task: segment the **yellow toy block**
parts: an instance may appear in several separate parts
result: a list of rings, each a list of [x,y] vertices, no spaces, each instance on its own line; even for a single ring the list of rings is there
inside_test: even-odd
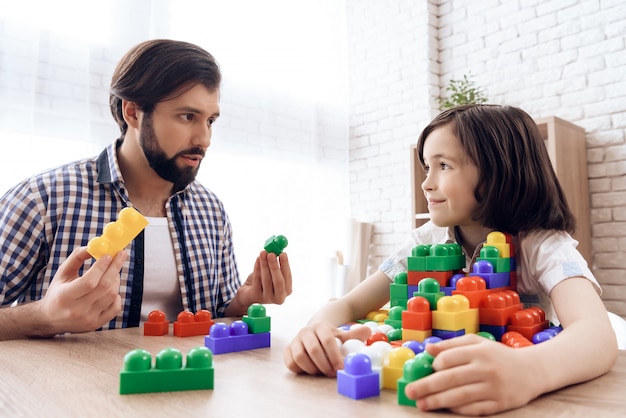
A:
[[[489,246],[496,247],[499,251],[501,258],[511,258],[511,244],[506,240],[506,236],[503,232],[493,231],[487,235],[486,243],[485,246]]]
[[[88,251],[96,260],[106,254],[113,256],[126,247],[148,224],[147,219],[135,209],[131,207],[126,207],[120,211],[117,221],[110,222],[104,228],[102,235],[94,238],[89,241],[87,248]]]
[[[452,296],[445,296],[439,299],[437,305],[437,310],[432,312],[432,329],[452,331],[458,331],[465,328],[465,333],[477,333],[479,329],[479,309],[470,309],[469,299],[465,296],[460,294],[456,294]]]
[[[384,361],[384,364],[382,370],[382,387],[388,389],[397,390],[397,382],[403,375],[403,371],[404,363],[409,360],[415,358],[415,353],[410,348],[404,347],[395,347],[389,352]]]
[[[402,328],[402,341],[416,341],[423,342],[427,338],[432,336],[432,329],[426,330],[414,330]]]

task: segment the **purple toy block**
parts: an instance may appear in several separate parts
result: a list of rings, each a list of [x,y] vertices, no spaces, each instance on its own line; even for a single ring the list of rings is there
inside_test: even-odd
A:
[[[270,347],[270,332],[254,334],[248,334],[248,325],[244,322],[240,320],[234,322],[229,326],[224,323],[216,323],[210,328],[209,335],[205,336],[205,346],[211,350],[213,354],[220,354],[234,352]]]
[[[485,280],[487,289],[491,289],[505,287],[510,285],[510,272],[494,273],[494,269],[492,264],[488,261],[484,260],[480,260],[475,262],[473,268],[473,272],[468,274],[471,276],[480,276]]]
[[[347,355],[344,360],[344,370],[337,370],[337,375],[338,393],[353,399],[359,399],[376,396],[380,396],[380,380],[379,373],[372,371],[372,362],[369,356],[363,353],[354,352]]]
[[[432,336],[441,338],[443,340],[465,335],[465,329],[463,329],[455,331],[445,330],[433,329],[432,332]]]

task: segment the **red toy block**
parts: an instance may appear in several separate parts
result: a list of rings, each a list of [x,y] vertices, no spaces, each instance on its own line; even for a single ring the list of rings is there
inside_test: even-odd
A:
[[[506,328],[510,332],[517,332],[519,333],[529,340],[531,340],[535,334],[548,328],[550,323],[545,318],[545,313],[541,308],[535,307],[524,309],[514,313],[514,314],[511,318],[511,324]]]
[[[535,345],[523,335],[519,333],[514,331],[506,332],[502,337],[501,342],[510,347],[514,348],[518,348],[530,346]]]
[[[482,301],[479,310],[479,324],[490,325],[505,326],[509,324],[514,313],[523,309],[523,305],[520,301],[518,293],[511,290],[507,290],[505,291],[492,293],[486,296]]]
[[[210,311],[206,310],[201,310],[194,314],[188,311],[183,311],[178,314],[176,323],[174,321],[174,335],[180,337],[184,337],[204,335],[208,335],[211,327],[214,323],[212,319]]]
[[[426,298],[419,296],[414,296],[407,301],[407,310],[402,312],[402,328],[412,330],[420,330],[424,331],[432,329],[432,313],[430,307],[430,303]]]
[[[161,336],[165,335],[169,333],[169,321],[167,321],[166,316],[164,312],[159,310],[154,310],[149,313],[147,320],[144,324],[144,336]]]
[[[460,294],[466,296],[470,303],[470,308],[474,309],[479,308],[482,300],[487,297],[488,294],[493,293],[490,289],[487,289],[485,280],[479,276],[466,276],[459,279],[456,283],[456,290],[452,290],[452,295]]]
[[[421,280],[425,278],[434,278],[439,282],[441,287],[445,287],[449,285],[449,282],[454,273],[453,271],[407,271],[407,284],[415,286],[418,285]]]

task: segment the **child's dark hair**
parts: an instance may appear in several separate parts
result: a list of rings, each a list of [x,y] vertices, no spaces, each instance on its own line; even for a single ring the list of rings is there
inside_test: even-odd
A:
[[[561,230],[573,233],[575,228],[575,220],[568,206],[565,196],[552,166],[541,134],[533,119],[521,109],[509,106],[489,105],[466,105],[447,110],[438,115],[423,131],[418,140],[418,156],[424,167],[423,149],[425,141],[433,130],[448,124],[455,133],[468,157],[479,169],[479,179],[474,194],[479,204],[472,217],[487,227],[512,234],[539,229]]]

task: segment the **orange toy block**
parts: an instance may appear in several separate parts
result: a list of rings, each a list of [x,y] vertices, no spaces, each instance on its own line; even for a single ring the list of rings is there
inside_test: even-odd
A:
[[[88,244],[87,249],[89,253],[97,260],[104,255],[109,255],[112,257],[127,246],[148,224],[147,219],[135,209],[131,207],[126,207],[119,212],[118,220],[109,223],[104,227],[102,235],[91,239]]]
[[[520,301],[519,295],[515,291],[509,290],[492,293],[486,296],[482,301],[479,310],[479,324],[486,325],[505,326],[509,324],[514,313],[523,309],[523,305]]]
[[[512,332],[518,332],[526,338],[532,341],[532,337],[537,333],[546,329],[549,327],[549,323],[545,318],[545,313],[541,308],[535,307],[524,309],[514,313],[514,314],[511,318],[511,324],[507,326],[507,331]]]
[[[398,341],[398,346],[401,346],[403,342],[408,341],[416,341],[423,342],[427,338],[432,336],[432,329],[424,330],[402,329],[402,330],[402,341]],[[392,346],[394,345],[392,341]]]
[[[201,310],[194,314],[188,311],[183,311],[178,314],[176,323],[174,321],[174,335],[180,337],[185,337],[203,335],[209,335],[210,328],[214,323],[211,314],[208,310]]]
[[[477,333],[479,328],[479,316],[478,309],[470,309],[470,304],[468,298],[462,295],[455,295],[451,296],[444,296],[437,301],[437,310],[432,312],[432,325],[435,330],[458,331],[464,329],[466,333]]]
[[[470,304],[470,308],[474,309],[478,309],[482,300],[489,294],[493,293],[491,289],[487,289],[485,280],[479,276],[467,276],[459,279],[456,284],[456,290],[452,290],[452,295],[460,294],[468,298]]]
[[[501,342],[510,347],[515,348],[520,348],[534,345],[531,340],[527,339],[524,335],[514,331],[505,333],[502,337]]]
[[[159,310],[154,310],[149,313],[147,320],[144,324],[144,336],[161,336],[165,335],[169,333],[169,321],[167,321],[166,316],[164,312]]]
[[[445,287],[449,286],[450,280],[454,273],[453,271],[407,271],[407,284],[414,286],[418,285],[421,280],[427,278],[432,278],[436,279],[439,283],[441,287]]]
[[[419,296],[414,296],[407,301],[407,310],[402,312],[402,326],[403,330],[407,329],[412,330],[419,330],[423,331],[432,329],[432,313],[430,307],[430,303],[426,298]]]

